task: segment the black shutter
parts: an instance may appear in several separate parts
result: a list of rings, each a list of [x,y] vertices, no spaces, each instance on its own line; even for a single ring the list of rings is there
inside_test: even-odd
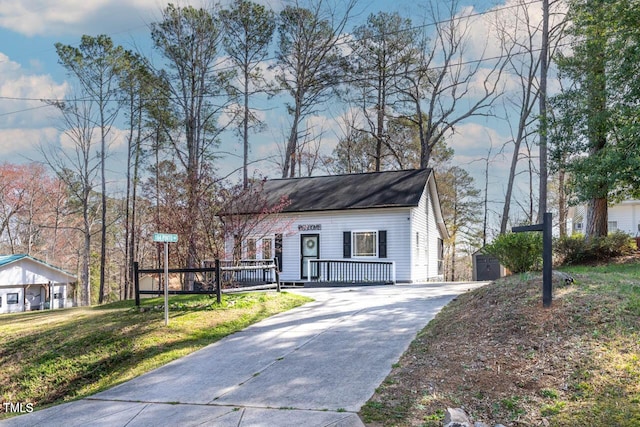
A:
[[[282,234],[276,234],[275,237],[275,257],[277,261],[277,265],[278,271],[282,272],[283,271],[283,267],[282,244],[282,238],[283,238]]]
[[[387,258],[387,231],[385,230],[380,230],[382,231],[378,231],[378,257],[381,258]]]
[[[350,231],[347,231],[343,232],[343,258],[351,258],[351,233]]]

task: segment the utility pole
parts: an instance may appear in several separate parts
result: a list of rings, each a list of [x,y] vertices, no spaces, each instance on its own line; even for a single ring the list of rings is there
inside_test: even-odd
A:
[[[547,125],[547,81],[549,33],[549,0],[542,0],[543,14],[542,43],[540,55],[540,76],[539,111],[540,115],[539,136],[540,176],[538,222],[542,222],[543,217],[547,210],[547,189],[548,171],[547,136],[548,132]]]

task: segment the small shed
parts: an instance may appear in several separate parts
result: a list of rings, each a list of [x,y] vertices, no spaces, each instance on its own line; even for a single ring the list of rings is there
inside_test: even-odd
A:
[[[498,259],[494,256],[482,253],[482,249],[473,254],[473,266],[472,277],[474,281],[489,281],[496,280],[505,275],[505,268],[500,263]]]
[[[77,281],[75,276],[45,262],[24,254],[0,256],[0,313],[10,313],[34,310],[63,308],[72,304],[67,298],[67,287]]]

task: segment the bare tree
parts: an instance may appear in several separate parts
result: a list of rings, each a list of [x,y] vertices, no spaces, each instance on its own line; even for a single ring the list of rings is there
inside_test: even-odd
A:
[[[264,191],[265,179],[256,179],[246,188],[241,185],[221,189],[218,195],[221,207],[220,216],[223,223],[224,235],[233,237],[233,244],[231,248],[227,248],[226,258],[238,263],[242,257],[243,249],[242,245],[250,238],[254,241],[280,233],[285,233],[289,231],[292,220],[284,218],[280,213],[290,204],[290,200],[284,196],[277,200],[270,200]],[[245,253],[250,257],[255,256],[256,247],[250,248],[245,248]]]
[[[103,302],[105,290],[105,281],[107,208],[106,163],[108,148],[107,139],[118,113],[118,102],[113,102],[117,94],[118,84],[118,70],[125,50],[121,47],[114,45],[111,39],[105,35],[94,37],[83,35],[79,47],[55,43],[60,62],[71,74],[77,78],[91,102],[95,103],[98,113],[96,123],[100,130],[100,152],[101,194],[101,207],[102,217],[100,263],[100,277],[99,304]]]
[[[221,43],[221,25],[213,11],[191,7],[178,7],[170,4],[163,12],[163,18],[161,22],[153,24],[151,35],[155,47],[164,57],[167,68],[156,71],[158,76],[167,89],[170,102],[168,108],[175,119],[165,130],[165,136],[173,147],[173,154],[186,172],[186,216],[183,226],[187,248],[187,268],[196,265],[198,240],[197,236],[198,224],[198,208],[204,189],[202,185],[204,174],[211,170],[210,163],[213,159],[212,149],[217,143],[217,137],[222,129],[218,126],[217,119],[228,102],[227,92],[230,73],[217,70],[220,51],[218,47]]]
[[[457,280],[456,271],[457,245],[461,242],[477,239],[478,234],[479,216],[481,203],[479,199],[480,191],[475,188],[472,177],[463,169],[457,166],[453,166],[438,176],[440,185],[441,201],[444,218],[450,237],[447,243],[450,255],[450,263],[449,278],[453,281]]]
[[[72,149],[42,148],[40,149],[46,161],[60,180],[64,182],[69,192],[69,203],[80,213],[82,220],[79,229],[83,236],[80,273],[81,279],[81,297],[83,305],[90,305],[92,301],[91,292],[90,267],[91,251],[91,240],[100,206],[96,194],[93,189],[100,169],[100,157],[96,156],[96,150],[93,133],[95,128],[96,116],[92,108],[94,103],[90,101],[83,101],[84,96],[76,96],[76,101],[54,104],[62,111],[63,131],[64,137],[70,141]]]
[[[374,141],[369,134],[358,131],[359,114],[350,109],[348,112],[340,116],[338,126],[341,132],[337,145],[334,149],[330,159],[325,166],[330,173],[344,174],[369,172],[374,170],[374,164],[371,159],[374,159],[373,151]]]
[[[375,149],[373,153],[375,171],[381,171],[383,146],[393,153],[397,160],[398,156],[389,140],[388,123],[392,107],[398,101],[399,87],[396,83],[400,75],[416,55],[414,41],[418,36],[417,30],[413,29],[410,19],[400,17],[398,13],[379,12],[369,16],[366,23],[354,29],[353,38],[349,44],[352,50],[349,59],[350,85],[356,89],[353,95],[361,109],[367,127],[358,130],[369,134],[375,141]]]
[[[509,218],[517,165],[521,155],[522,142],[536,131],[533,126],[537,118],[532,114],[538,101],[538,89],[537,78],[540,61],[540,57],[536,52],[536,38],[539,34],[540,28],[536,23],[532,23],[528,7],[525,5],[516,9],[515,13],[510,13],[508,17],[498,17],[496,21],[497,33],[503,47],[511,53],[518,53],[509,57],[509,75],[518,80],[519,93],[505,97],[505,114],[509,116],[508,111],[513,108],[517,111],[515,127],[510,120],[508,122],[511,130],[513,150],[501,219],[500,234],[504,234],[507,230]]]
[[[497,14],[495,27],[497,36],[508,59],[508,72],[507,76],[517,83],[517,93],[512,93],[505,96],[505,112],[512,134],[510,142],[513,146],[513,150],[501,219],[500,234],[505,233],[508,226],[512,199],[518,161],[521,157],[522,144],[534,135],[538,135],[539,129],[539,118],[535,108],[539,103],[540,90],[539,75],[543,57],[539,52],[539,42],[543,35],[543,23],[532,20],[531,5],[523,0],[519,0],[518,7],[506,13]],[[563,23],[555,25],[550,40],[552,47],[551,52],[556,51]],[[516,114],[511,113],[516,110]]]
[[[337,84],[337,76],[341,75],[342,65],[342,54],[337,44],[342,36],[356,2],[351,0],[340,4],[341,9],[331,6],[327,0],[310,0],[303,5],[301,1],[296,0],[293,5],[286,6],[279,14],[276,78],[279,85],[292,99],[287,108],[291,118],[291,128],[287,139],[282,173],[282,177],[294,177],[296,173],[296,154],[300,134],[299,130],[302,122],[310,115],[317,111],[330,94],[330,90]]]
[[[412,112],[406,115],[420,121],[421,135],[421,167],[428,167],[432,148],[449,133],[453,131],[458,124],[471,117],[492,115],[491,108],[501,93],[501,77],[507,62],[507,55],[501,55],[495,58],[484,58],[488,41],[485,41],[485,50],[480,52],[480,57],[475,53],[476,60],[466,62],[466,55],[470,47],[473,17],[456,15],[459,5],[457,1],[448,2],[445,9],[441,9],[442,2],[430,2],[428,11],[429,19],[435,23],[435,32],[429,44],[426,38],[422,41],[423,50],[413,68],[413,74],[407,70],[407,76],[414,78],[406,85],[405,96],[413,107]]]
[[[246,0],[234,0],[229,9],[220,10],[220,17],[225,33],[222,40],[226,51],[230,57],[233,64],[238,70],[239,85],[238,89],[242,100],[241,124],[239,130],[243,143],[243,186],[248,187],[248,169],[249,131],[252,126],[259,125],[260,121],[252,114],[249,103],[251,94],[264,84],[264,78],[261,72],[260,63],[266,58],[275,28],[275,20],[274,13],[263,6]],[[256,87],[250,91],[252,85]]]

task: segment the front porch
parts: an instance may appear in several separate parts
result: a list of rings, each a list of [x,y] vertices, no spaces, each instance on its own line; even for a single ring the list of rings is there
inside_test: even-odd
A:
[[[292,281],[282,281],[281,285],[284,287],[341,287],[375,285],[391,285],[396,284],[395,265],[395,261],[340,259],[306,259],[306,265],[305,272],[310,272],[310,275],[300,280]]]

